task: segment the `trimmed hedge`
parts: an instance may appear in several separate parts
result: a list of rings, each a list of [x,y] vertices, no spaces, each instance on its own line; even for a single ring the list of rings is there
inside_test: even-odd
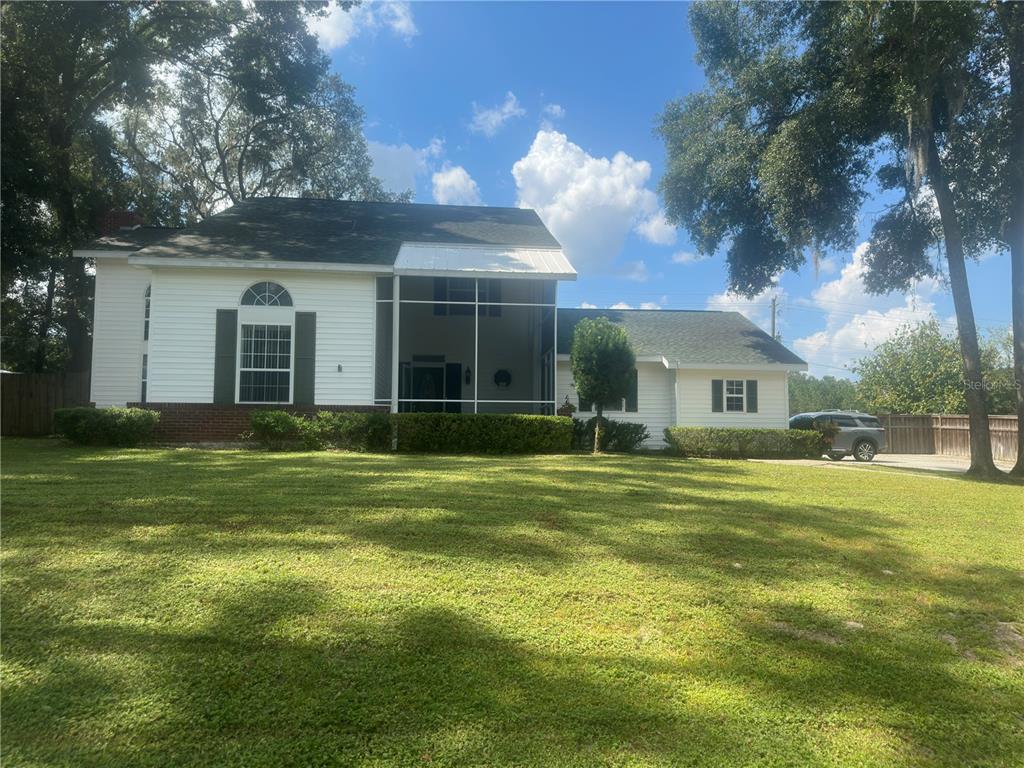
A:
[[[826,438],[820,432],[813,430],[699,427],[670,427],[665,430],[665,439],[671,452],[684,457],[728,458],[817,458],[827,451],[828,444]]]
[[[251,416],[251,437],[264,447],[273,450],[303,447],[310,450],[337,449],[378,452],[391,451],[393,436],[397,436],[398,450],[405,452],[473,453],[541,453],[566,452],[571,449],[573,436],[572,420],[565,417],[500,414],[407,413],[397,414],[353,412],[319,412],[314,419],[279,410],[257,410]]]
[[[392,426],[389,414],[383,413],[320,411],[314,419],[297,419],[300,423],[300,430],[305,447],[312,450],[320,450],[328,448],[359,451],[384,452],[391,450],[392,438]]]
[[[631,452],[640,449],[643,443],[651,437],[646,425],[629,422],[611,420],[602,416],[602,450],[612,452]],[[573,447],[578,450],[593,450],[595,426],[599,417],[595,416],[586,421],[574,419],[573,424]]]
[[[136,408],[111,408],[76,407],[56,409],[54,413],[55,432],[73,442],[82,445],[106,445],[118,447],[134,447],[149,440],[160,418],[160,413],[151,410]]]
[[[556,453],[567,452],[572,448],[573,432],[572,420],[568,417],[509,414],[402,413],[391,416],[397,430],[398,450],[404,452],[473,453]]]
[[[282,410],[255,410],[250,416],[251,437],[264,447],[271,450],[281,450],[291,447],[298,447],[304,437],[305,425],[306,420],[299,416]]]

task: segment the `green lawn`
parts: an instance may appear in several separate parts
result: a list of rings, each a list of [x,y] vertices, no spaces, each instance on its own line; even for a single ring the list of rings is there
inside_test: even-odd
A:
[[[623,765],[876,765],[1021,766],[1024,755],[1024,489],[886,471],[861,472],[778,465],[609,456],[501,458],[260,453],[239,451],[77,449],[49,441],[3,441],[2,576],[3,766]]]

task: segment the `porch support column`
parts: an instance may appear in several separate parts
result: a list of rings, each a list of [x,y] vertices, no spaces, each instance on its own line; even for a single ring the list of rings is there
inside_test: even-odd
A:
[[[480,314],[479,309],[479,278],[474,279],[475,289],[474,314],[474,367],[473,384],[474,388],[473,395],[473,414],[478,413],[478,395],[479,373],[479,318]]]
[[[392,379],[391,412],[398,413],[399,385],[399,335],[400,312],[400,276],[395,274],[393,280],[392,354]]]
[[[552,396],[553,403],[552,416],[557,415],[557,410],[559,406],[557,398],[558,393],[557,384],[558,376],[557,378],[558,355],[557,345],[558,335],[557,298],[558,281],[554,282],[554,304],[553,311],[554,315],[553,322],[554,334],[552,350],[552,358],[553,362],[552,373]]]

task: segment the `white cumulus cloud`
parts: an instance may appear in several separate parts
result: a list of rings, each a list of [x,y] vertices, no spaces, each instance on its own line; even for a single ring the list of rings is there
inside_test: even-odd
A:
[[[699,262],[707,259],[709,257],[689,251],[679,251],[672,255],[671,259],[673,263],[684,264],[689,264]]]
[[[307,19],[307,27],[311,33],[317,37],[320,47],[329,52],[344,47],[353,39],[365,31],[374,33],[381,29],[385,29],[407,42],[418,34],[411,7],[409,2],[370,0],[346,11],[336,4],[332,4],[322,16],[310,15]]]
[[[639,222],[636,227],[637,233],[650,242],[659,245],[674,245],[677,239],[677,229],[668,222],[663,212],[659,211],[653,215]]]
[[[867,293],[863,280],[866,269],[863,259],[868,243],[863,243],[856,249],[850,262],[843,266],[837,278],[822,285],[812,293],[811,298],[800,303],[821,311],[825,318],[825,329],[793,341],[795,351],[809,361],[811,372],[820,375],[842,373],[836,369],[848,369],[886,340],[901,326],[916,323],[935,316],[936,310],[934,298],[942,287],[936,279],[928,278],[920,281],[906,294],[894,293],[878,296]],[[955,320],[949,319],[942,323],[947,332],[955,329]]]
[[[479,187],[468,172],[461,166],[452,166],[446,163],[443,168],[432,175],[433,195],[434,201],[439,204],[464,205],[481,205],[481,197]]]
[[[646,282],[651,277],[645,262],[641,260],[626,262],[625,266],[620,275],[628,280],[636,282]]]
[[[541,112],[541,120],[540,125],[543,130],[553,130],[555,123],[565,117],[566,111],[561,105],[553,103],[548,103],[543,106]]]
[[[372,161],[372,173],[382,180],[386,188],[392,192],[403,192],[411,189],[415,191],[417,184],[417,177],[427,173],[429,169],[429,161],[440,157],[444,153],[443,142],[435,137],[426,147],[416,148],[407,143],[399,144],[389,144],[371,140],[367,141],[368,151]]]
[[[565,109],[561,105],[554,103],[548,103],[542,109],[543,115],[552,119],[560,119],[564,117],[566,113]]]
[[[512,172],[517,188],[517,205],[535,209],[545,224],[562,244],[566,255],[579,270],[606,271],[621,250],[627,236],[640,222],[647,220],[658,212],[657,195],[646,186],[651,176],[651,165],[619,151],[612,158],[592,156],[559,131],[542,130],[537,133],[528,153],[513,165]]]
[[[728,291],[710,296],[705,303],[708,310],[735,311],[741,313],[748,319],[766,331],[770,329],[771,302],[772,296],[777,296],[781,300],[785,295],[784,290],[774,287],[770,287],[751,298]]]
[[[520,105],[514,93],[508,91],[502,104],[488,108],[481,107],[474,101],[473,106],[473,118],[470,124],[470,130],[492,137],[511,119],[525,115],[525,110]]]

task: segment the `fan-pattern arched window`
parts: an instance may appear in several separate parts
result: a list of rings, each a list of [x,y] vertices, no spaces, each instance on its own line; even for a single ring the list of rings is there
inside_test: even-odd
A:
[[[270,282],[260,282],[249,287],[243,295],[240,303],[244,306],[293,306],[292,299],[286,289],[276,283]]]

